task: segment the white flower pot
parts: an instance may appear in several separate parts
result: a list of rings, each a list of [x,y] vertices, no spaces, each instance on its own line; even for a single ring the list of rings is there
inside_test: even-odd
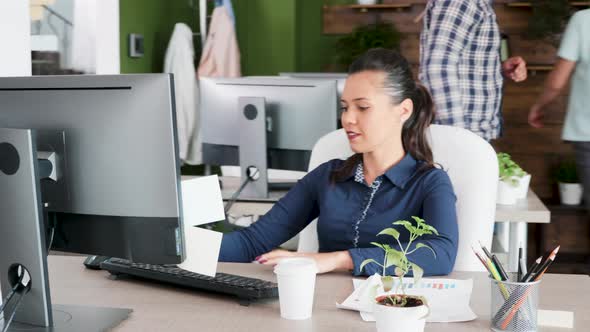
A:
[[[531,179],[531,174],[527,174],[522,177],[518,179],[517,194],[517,199],[525,199],[527,195]]]
[[[507,205],[511,205],[515,204],[518,198],[518,187],[504,181],[499,181],[497,191],[497,204]]]
[[[583,189],[582,185],[579,183],[563,183],[559,182],[559,188],[561,203],[565,205],[579,205],[582,199]]]
[[[377,0],[357,0],[358,4],[363,5],[375,5],[377,2]]]
[[[403,307],[396,307],[381,305],[375,302],[373,308],[373,312],[376,322],[377,332],[420,332],[424,331],[426,319],[429,313],[429,308],[425,305],[407,308]]]

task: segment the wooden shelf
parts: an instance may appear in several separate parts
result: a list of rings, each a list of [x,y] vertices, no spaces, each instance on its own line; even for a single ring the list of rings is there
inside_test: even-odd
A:
[[[364,5],[357,4],[345,5],[324,5],[324,9],[357,9],[362,12],[366,12],[369,10],[400,10],[410,8],[412,7],[412,4],[406,3],[402,3],[398,4],[386,4]]]
[[[552,65],[527,65],[527,70],[532,71],[549,71],[553,70],[554,66]]]
[[[512,2],[505,4],[509,7],[522,7],[520,8],[527,7],[532,7],[532,4],[529,2]],[[570,5],[576,7],[583,7],[590,6],[590,1],[573,1],[575,2],[570,2]]]
[[[584,204],[576,205],[569,205],[559,204],[552,203],[554,204],[546,204],[546,207],[550,210],[553,215],[553,213],[564,214],[570,214],[585,215],[587,212],[586,208]]]

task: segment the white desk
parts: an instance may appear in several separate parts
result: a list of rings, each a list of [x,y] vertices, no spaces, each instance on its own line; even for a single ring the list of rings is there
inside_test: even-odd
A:
[[[496,222],[504,222],[509,223],[509,227],[508,269],[511,271],[516,271],[518,262],[518,246],[522,244],[526,263],[526,255],[528,227],[528,223],[550,223],[550,212],[533,191],[529,189],[526,199],[518,200],[515,205],[505,205],[497,204],[496,213]]]
[[[134,310],[129,318],[113,331],[232,331],[279,331],[283,332],[296,331],[370,331],[375,332],[375,323],[363,322],[357,312],[337,309],[334,303],[343,301],[352,291],[351,275],[346,273],[319,274],[317,281],[313,317],[304,321],[288,321],[280,318],[278,301],[274,300],[253,304],[248,307],[240,306],[234,298],[213,294],[209,294],[135,279],[109,280],[107,272],[88,270],[82,266],[84,257],[49,256],[49,268],[51,296],[54,303],[129,308]],[[542,327],[538,331],[581,331],[590,326],[590,311],[585,294],[590,294],[590,277],[583,275],[546,275],[542,281],[540,297],[540,309],[574,311],[575,324],[573,330]],[[471,306],[478,317],[475,321],[463,323],[428,323],[425,331],[489,331],[490,305],[490,285],[484,273],[463,273],[452,273],[451,278],[475,278]],[[243,264],[221,263],[219,271],[276,281],[271,267],[255,264]]]

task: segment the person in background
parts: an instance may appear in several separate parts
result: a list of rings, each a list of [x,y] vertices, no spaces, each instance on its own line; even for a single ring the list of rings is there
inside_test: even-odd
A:
[[[584,190],[584,201],[590,211],[590,83],[590,9],[578,11],[573,15],[563,36],[558,53],[558,59],[553,69],[546,79],[544,90],[530,110],[528,118],[529,124],[536,128],[542,128],[545,113],[543,109],[561,93],[571,80],[571,88],[568,108],[562,135],[562,139],[573,143],[578,171]]]
[[[425,275],[444,275],[451,272],[456,258],[458,242],[458,227],[455,207],[456,197],[447,173],[434,165],[431,150],[424,134],[433,119],[433,105],[428,90],[415,82],[408,62],[398,52],[384,49],[372,49],[354,61],[350,68],[341,99],[342,114],[341,120],[351,147],[355,154],[346,160],[334,159],[319,166],[304,177],[265,215],[250,227],[223,235],[219,261],[248,262],[255,260],[263,264],[275,264],[281,259],[294,256],[312,257],[316,262],[320,273],[336,270],[350,270],[356,275],[382,273],[377,265],[369,264],[361,272],[359,266],[367,257],[383,262],[383,250],[370,244],[375,241],[390,241],[389,246],[400,248],[392,237],[375,236],[384,228],[393,227],[399,228],[401,245],[407,244],[409,237],[403,226],[392,226],[393,222],[400,219],[410,220],[411,216],[418,216],[437,229],[440,236],[425,236],[416,242],[429,245],[436,252],[436,257],[428,250],[418,250],[413,254],[414,262],[423,268]],[[315,218],[318,218],[319,253],[298,253],[274,249],[300,232]],[[393,267],[389,267],[388,273],[393,274]]]
[[[470,130],[488,141],[500,137],[502,124],[501,107],[503,77],[519,82],[524,81],[527,77],[526,62],[520,57],[512,57],[502,63],[500,59],[501,36],[491,0],[431,0],[427,3],[423,18],[423,30],[420,37],[420,80],[432,94],[436,109],[435,123],[460,127]]]

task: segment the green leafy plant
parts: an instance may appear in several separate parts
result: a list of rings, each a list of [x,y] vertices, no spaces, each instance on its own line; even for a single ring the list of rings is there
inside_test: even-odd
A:
[[[576,165],[573,160],[569,160],[561,163],[554,169],[553,176],[555,181],[563,183],[579,183],[579,179],[578,177]]]
[[[499,176],[500,180],[515,186],[518,184],[518,179],[526,175],[526,172],[517,164],[512,160],[510,155],[506,153],[498,153],[497,156],[499,168]]]
[[[373,242],[371,244],[380,248],[385,252],[383,264],[371,259],[367,259],[362,262],[359,269],[362,270],[368,263],[374,263],[383,268],[382,280],[385,291],[391,290],[394,282],[394,277],[386,275],[387,267],[395,266],[394,273],[399,279],[394,295],[387,296],[390,305],[403,307],[406,306],[408,299],[405,295],[405,286],[403,283],[403,278],[410,270],[413,272],[414,282],[417,283],[423,275],[423,269],[419,266],[409,260],[407,256],[422,248],[426,248],[432,251],[436,259],[436,254],[432,248],[425,244],[421,243],[417,243],[414,248],[410,250],[412,244],[415,240],[424,235],[436,234],[438,237],[438,232],[433,226],[426,224],[425,220],[415,216],[410,217],[415,221],[415,226],[411,221],[403,220],[394,221],[392,225],[398,225],[402,226],[411,234],[408,242],[404,247],[399,240],[400,234],[398,230],[394,228],[386,228],[376,235],[385,235],[392,236],[398,243],[400,250],[391,247],[390,245]]]
[[[379,23],[375,24],[367,25],[355,28],[352,32],[338,39],[335,45],[336,54],[339,54],[337,61],[343,68],[347,68],[356,58],[370,49],[375,48],[399,49],[400,45],[401,35],[392,23]]]
[[[568,0],[532,0],[531,3],[533,12],[529,20],[526,36],[531,39],[540,40],[547,40],[553,45],[557,47],[559,44],[560,39],[559,35],[563,32],[566,25],[572,13],[572,7]]]

